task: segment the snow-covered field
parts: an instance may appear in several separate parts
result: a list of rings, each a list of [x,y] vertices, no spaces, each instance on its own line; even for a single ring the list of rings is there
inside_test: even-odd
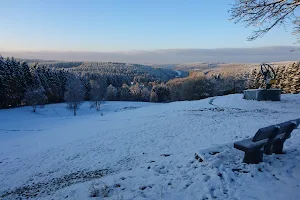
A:
[[[234,142],[254,135],[259,128],[300,117],[300,95],[283,95],[281,102],[267,102],[245,101],[240,94],[205,99],[200,101],[180,102],[161,104],[130,102],[106,102],[99,113],[89,109],[89,104],[85,102],[75,118],[66,108],[64,104],[48,105],[43,109],[38,109],[38,113],[32,113],[30,107],[0,110],[0,199],[34,198],[39,199],[89,199],[94,195],[99,199],[169,199],[173,200],[198,199],[300,199],[300,130],[296,128],[284,148],[287,154],[264,156],[264,162],[256,165],[247,165],[242,163],[243,153],[233,148]],[[198,155],[204,160],[199,163]]]

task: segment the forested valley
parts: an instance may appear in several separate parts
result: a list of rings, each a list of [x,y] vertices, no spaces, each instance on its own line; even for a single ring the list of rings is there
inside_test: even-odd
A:
[[[155,68],[150,66],[135,64],[108,62],[69,62],[15,59],[16,58],[5,58],[0,56],[0,108],[7,108],[28,105],[33,106],[35,112],[36,105],[42,105],[52,103],[56,103],[67,102],[70,108],[76,110],[77,106],[83,101],[91,101],[91,106],[99,110],[101,102],[106,100],[111,101],[125,101],[164,102],[190,100],[197,100],[213,96],[240,93],[246,88],[251,88],[260,87],[262,83],[262,79],[257,71],[259,65],[253,65],[250,67],[243,66],[239,68],[222,67],[221,70],[209,71],[191,70],[187,77],[178,77],[177,72],[169,68]],[[299,74],[299,63],[291,65],[281,66],[277,66],[276,70],[282,73],[286,72],[285,67]],[[285,81],[279,80],[277,84],[279,88],[281,83]],[[293,93],[298,93],[300,90],[294,88]],[[216,69],[216,65],[212,68]]]

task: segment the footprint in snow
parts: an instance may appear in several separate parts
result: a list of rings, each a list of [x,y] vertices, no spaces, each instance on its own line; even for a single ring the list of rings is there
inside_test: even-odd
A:
[[[210,180],[210,176],[206,176],[204,179],[205,182],[208,182]]]
[[[221,152],[215,151],[208,153],[211,155],[215,155]]]

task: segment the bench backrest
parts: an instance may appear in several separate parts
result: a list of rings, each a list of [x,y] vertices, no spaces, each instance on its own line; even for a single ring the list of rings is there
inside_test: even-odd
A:
[[[276,135],[288,132],[291,131],[299,126],[300,122],[300,118],[297,119],[293,120],[292,120],[282,123],[275,125],[273,125],[259,129],[253,138],[252,141],[255,142],[266,139],[272,137],[276,136]],[[277,134],[275,135],[273,134]]]

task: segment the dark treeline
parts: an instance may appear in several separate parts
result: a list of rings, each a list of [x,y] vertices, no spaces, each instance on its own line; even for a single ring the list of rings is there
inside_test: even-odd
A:
[[[25,62],[20,63],[20,62],[13,58],[4,58],[0,56],[0,108],[15,107],[20,106],[25,104],[27,100],[25,98],[26,91],[30,91],[33,92],[33,90],[39,90],[47,96],[47,102],[52,103],[62,102],[64,97],[65,88],[67,79],[70,74],[64,70],[58,70],[42,67],[40,67],[37,65],[31,67]]]
[[[189,76],[185,78],[170,79],[175,77],[177,74],[171,70],[163,69],[155,69],[148,66],[122,63],[95,63],[91,62],[83,63],[78,62],[46,63],[30,65],[25,61],[19,61],[13,58],[4,58],[0,56],[0,108],[4,108],[15,107],[25,105],[31,105],[36,111],[34,106],[49,103],[69,102],[69,107],[74,108],[81,101],[85,100],[93,102],[94,107],[99,110],[100,102],[105,100],[124,101],[139,101],[164,102],[188,100],[196,100],[218,95],[242,92],[245,87],[246,79],[245,77],[238,78],[234,77],[223,77],[219,75],[207,76],[200,72],[191,72]]]
[[[96,98],[98,100],[149,101],[152,94],[152,100],[158,102],[167,101],[168,98],[162,97],[156,98],[156,92],[160,92],[159,88],[165,88],[163,81],[166,81],[176,76],[176,72],[170,70],[160,69],[152,69],[151,67],[139,65],[130,65],[123,63],[96,63],[82,64],[71,62],[58,63],[44,64],[29,64],[25,61],[20,61],[13,58],[4,58],[0,55],[0,108],[4,108],[15,107],[25,105],[36,105],[48,103],[54,103],[65,102],[68,83],[71,79],[79,79],[84,89],[84,100],[92,100]],[[101,96],[97,95],[100,90]],[[79,66],[74,68],[74,64]],[[95,88],[101,88],[96,91]]]
[[[26,62],[29,66],[32,66],[38,63],[46,67],[51,68],[70,68],[77,67],[83,64],[85,62],[77,62],[67,61],[69,62],[62,61],[58,61],[52,60],[54,61],[48,60],[50,61],[45,60],[33,59],[16,59],[19,61],[22,63],[22,62]]]

